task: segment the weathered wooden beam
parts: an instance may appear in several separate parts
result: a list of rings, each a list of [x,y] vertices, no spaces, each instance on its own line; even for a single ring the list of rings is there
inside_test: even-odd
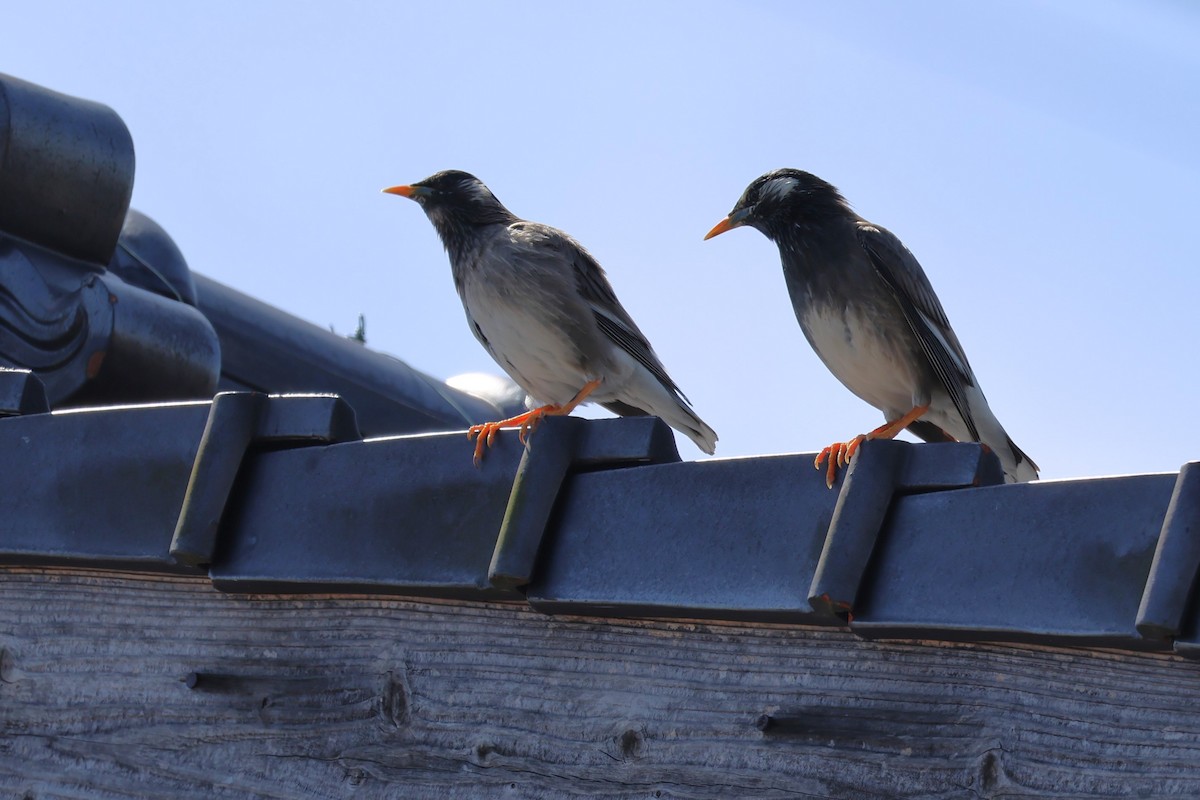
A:
[[[390,597],[241,595],[220,594],[204,577],[3,566],[0,575],[0,794],[7,797],[195,798],[756,797],[934,798],[1200,796],[1200,665],[1174,655],[1005,645],[864,641],[843,630],[776,625],[549,618],[522,605],[409,600]]]

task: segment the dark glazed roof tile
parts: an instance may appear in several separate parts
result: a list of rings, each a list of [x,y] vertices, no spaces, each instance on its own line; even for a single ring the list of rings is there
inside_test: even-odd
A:
[[[565,488],[537,578],[527,589],[531,605],[548,613],[598,614],[605,616],[669,616],[826,621],[808,605],[808,589],[837,497],[812,465],[813,455],[791,455],[670,464],[574,475]]]
[[[172,572],[181,569],[167,553],[209,409],[209,401],[189,403],[110,408],[99,411],[70,411],[0,419],[0,472],[4,477],[4,491],[0,493],[0,561],[7,563],[53,563],[62,561],[115,568],[124,566]]]
[[[1175,647],[1182,655],[1200,656],[1194,607],[1196,493],[1194,464],[1175,474],[980,487],[997,477],[993,458],[976,445],[875,443],[862,449],[839,487],[829,491],[808,454],[681,463],[665,424],[655,419],[548,419],[523,448],[512,431],[502,433],[478,469],[462,432],[358,440],[351,409],[337,397],[236,394],[206,402],[101,408],[0,417],[0,460],[8,491],[0,495],[0,562],[66,563],[172,572],[211,561],[210,576],[223,591],[346,592],[526,601],[546,613],[702,618],[844,625],[867,637],[1026,641],[1148,649]]]
[[[113,255],[132,192],[135,163],[133,141],[123,121],[112,109],[95,102],[67,96],[0,72],[0,230],[102,269]]]
[[[1125,477],[1009,485],[902,497],[895,503],[865,581],[867,591],[856,606],[852,629],[864,636],[1069,641],[1140,647],[1155,646],[1138,637],[1134,624],[1175,475],[1143,475]]]
[[[219,552],[210,570],[215,584],[226,591],[390,591],[413,595],[488,598],[507,596],[488,582],[488,569],[508,502],[514,474],[524,450],[514,435],[500,435],[479,469],[473,466],[468,440],[460,432],[360,441],[254,455],[230,503]]]
[[[1149,638],[1169,639],[1179,637],[1175,642],[1176,651],[1190,658],[1200,658],[1200,614],[1196,613],[1200,597],[1197,593],[1197,579],[1200,574],[1200,462],[1190,462],[1182,468],[1177,478],[1160,535],[1138,615],[1138,630]]]
[[[810,604],[814,585],[852,598],[894,493],[969,485],[1001,479],[997,463],[976,445],[913,445],[902,442],[869,442],[862,449],[836,490],[827,489],[823,472],[813,469],[813,454],[703,461],[572,476],[564,490],[544,565],[528,592],[531,604],[549,613],[595,613],[635,616],[698,616],[758,620],[779,620],[842,624],[828,603]],[[823,570],[825,583],[815,579]]]
[[[0,367],[0,417],[42,413],[50,411],[43,384],[31,371]]]

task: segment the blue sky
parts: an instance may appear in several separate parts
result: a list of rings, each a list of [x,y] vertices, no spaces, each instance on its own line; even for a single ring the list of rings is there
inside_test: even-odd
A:
[[[998,418],[1049,478],[1173,470],[1200,457],[1196,218],[1200,201],[1200,7],[1187,2],[823,3],[428,3],[42,2],[5,4],[0,71],[114,107],[132,131],[138,162],[133,204],[165,226],[198,271],[315,323],[349,332],[365,313],[369,344],[438,377],[497,369],[469,333],[435,232],[416,206],[378,190],[452,167],[475,172],[516,214],[564,228],[592,250],[678,383],[721,437],[717,456],[810,451],[878,425],[882,417],[835,382],[808,348],[793,318],[773,244],[749,229],[701,241],[755,176],[782,165],[810,170],[837,185],[863,216],[898,233],[928,272]],[[685,459],[700,455],[687,439],[680,442]]]

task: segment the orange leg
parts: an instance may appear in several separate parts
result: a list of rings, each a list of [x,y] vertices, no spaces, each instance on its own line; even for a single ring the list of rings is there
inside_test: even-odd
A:
[[[545,416],[567,415],[585,400],[601,383],[603,379],[595,379],[588,383],[566,404],[551,404],[542,406],[507,419],[475,425],[468,428],[467,439],[475,441],[473,462],[476,466],[480,465],[486,447],[491,447],[498,432],[502,428],[519,427],[519,441],[527,445],[528,436]]]
[[[863,441],[878,439],[892,439],[910,424],[917,420],[928,411],[930,405],[926,404],[915,408],[898,419],[880,426],[867,434],[860,434],[845,442],[836,443],[824,448],[817,456],[814,462],[814,467],[819,470],[823,462],[828,459],[826,479],[827,487],[831,488],[837,476],[838,469],[847,466]]]

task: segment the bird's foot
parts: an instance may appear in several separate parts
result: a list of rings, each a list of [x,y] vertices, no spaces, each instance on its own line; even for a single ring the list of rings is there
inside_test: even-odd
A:
[[[504,420],[471,426],[467,432],[467,439],[475,441],[473,461],[476,467],[480,466],[485,449],[491,446],[500,428],[519,428],[518,438],[523,445],[529,447],[528,438],[545,416],[567,415],[586,399],[589,394],[601,385],[601,378],[588,382],[567,404],[548,404]]]
[[[826,480],[827,488],[831,488],[837,477],[838,470],[848,465],[851,459],[858,449],[862,442],[872,438],[870,434],[859,434],[848,441],[835,443],[823,448],[814,460],[814,467],[819,470],[827,459]]]
[[[892,439],[908,426],[923,416],[929,410],[929,404],[924,404],[916,407],[896,420],[886,423],[866,434],[860,434],[845,442],[836,443],[824,448],[814,460],[814,467],[819,470],[823,462],[828,459],[826,479],[827,487],[831,488],[837,476],[838,469],[847,466],[864,441],[880,439]]]
[[[559,406],[544,406],[504,420],[473,425],[467,431],[467,440],[475,442],[473,458],[473,462],[476,467],[480,466],[486,449],[492,446],[499,431],[503,428],[520,427],[519,438],[524,445],[528,434],[545,413],[554,413],[548,409],[557,409]],[[530,417],[537,417],[534,421],[530,423]]]

